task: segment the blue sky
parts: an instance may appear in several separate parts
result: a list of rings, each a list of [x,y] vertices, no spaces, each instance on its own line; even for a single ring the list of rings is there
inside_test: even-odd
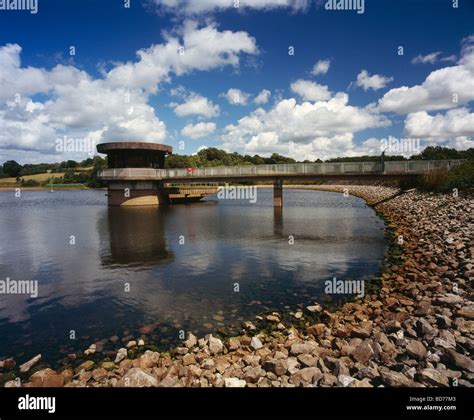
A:
[[[474,1],[460,0],[457,9],[451,0],[364,0],[364,14],[353,10],[326,10],[326,0],[240,0],[238,9],[232,0],[131,0],[129,9],[125,0],[38,0],[38,12],[0,10],[0,161],[14,159],[23,163],[87,158],[92,144],[108,141],[154,141],[172,145],[177,153],[194,153],[204,146],[214,146],[242,153],[267,155],[276,152],[303,160],[362,154],[379,154],[386,145],[383,140],[393,136],[388,153],[398,154],[403,139],[420,139],[420,145],[439,144],[463,149],[474,146],[474,118],[471,105],[474,99]],[[57,144],[68,139],[73,146],[64,151]],[[360,2],[347,0],[345,6],[357,6]],[[70,46],[75,47],[75,56],[70,55]],[[319,61],[320,72],[312,71]],[[289,47],[294,47],[294,55],[289,55]],[[407,153],[417,153],[418,149],[408,149]]]

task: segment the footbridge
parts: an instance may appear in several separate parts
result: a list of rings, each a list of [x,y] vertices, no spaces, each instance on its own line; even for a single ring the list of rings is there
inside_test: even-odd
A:
[[[103,170],[98,174],[99,178],[107,182],[109,186],[109,205],[121,204],[122,199],[110,200],[110,194],[122,194],[123,190],[128,188],[136,191],[147,191],[158,197],[158,204],[167,200],[160,200],[159,190],[170,184],[183,186],[188,184],[205,183],[220,183],[269,181],[273,183],[274,197],[274,207],[281,207],[283,203],[283,185],[285,181],[308,181],[343,182],[349,181],[362,183],[409,180],[414,180],[421,175],[437,171],[448,171],[459,165],[462,161],[456,160],[429,161],[423,160],[412,161],[309,163],[261,165],[246,165],[223,167],[189,168],[177,169],[149,168],[112,168]],[[212,192],[208,188],[202,195]]]

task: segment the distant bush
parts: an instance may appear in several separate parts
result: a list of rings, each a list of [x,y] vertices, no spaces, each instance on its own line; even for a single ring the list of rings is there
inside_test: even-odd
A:
[[[27,187],[36,187],[41,185],[40,182],[37,181],[33,179],[29,179],[27,180],[22,182],[22,186]]]
[[[418,188],[421,190],[426,191],[443,193],[450,192],[455,188],[461,191],[468,190],[474,188],[474,160],[470,160],[466,162],[448,172],[444,171],[439,171],[433,172],[423,175],[418,184]]]

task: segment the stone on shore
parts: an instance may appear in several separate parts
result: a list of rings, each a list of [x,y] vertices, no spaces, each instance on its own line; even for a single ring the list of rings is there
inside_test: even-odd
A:
[[[125,359],[127,357],[128,353],[127,349],[125,348],[120,348],[117,353],[114,363],[118,363]]]
[[[20,373],[24,373],[28,372],[31,368],[41,360],[42,356],[43,355],[39,354],[37,355],[25,363],[21,365],[20,366]]]
[[[257,350],[263,347],[263,345],[261,341],[258,337],[254,336],[251,340],[250,346],[253,350]]]
[[[230,388],[238,388],[245,387],[246,385],[246,381],[241,379],[232,377],[233,378],[225,378],[224,383],[225,381],[225,387]]]
[[[208,346],[210,351],[213,355],[222,353],[224,346],[221,340],[210,335],[209,340]]]
[[[158,380],[153,376],[143,370],[139,368],[132,368],[117,382],[117,387],[154,387],[158,386]]]

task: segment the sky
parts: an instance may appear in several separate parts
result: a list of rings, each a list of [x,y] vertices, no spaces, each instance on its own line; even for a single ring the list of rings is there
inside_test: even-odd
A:
[[[22,163],[58,162],[68,159],[81,160],[95,155],[95,144],[114,141],[142,141],[169,144],[178,154],[192,154],[208,146],[244,154],[268,156],[275,152],[301,160],[372,154],[416,154],[430,144],[466,149],[474,146],[474,0],[67,0],[17,0],[17,6],[26,10],[14,10],[16,0],[0,0],[0,163],[12,159]]]

